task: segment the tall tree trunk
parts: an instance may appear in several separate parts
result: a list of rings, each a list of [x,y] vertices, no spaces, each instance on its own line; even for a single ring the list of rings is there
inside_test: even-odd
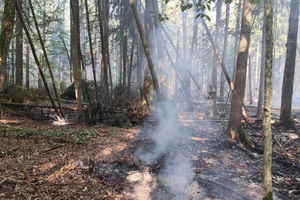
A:
[[[133,13],[137,26],[142,42],[145,54],[148,62],[148,66],[150,71],[154,88],[156,92],[158,100],[159,102],[161,99],[161,95],[159,86],[158,81],[154,68],[150,52],[142,27],[141,21],[140,21],[136,7],[134,3],[134,0],[129,0]]]
[[[256,116],[259,117],[262,115],[262,110],[264,98],[264,90],[265,72],[265,66],[266,48],[266,21],[265,16],[264,14],[263,27],[262,43],[262,47],[261,52],[262,50],[261,57],[261,70],[260,75],[259,92],[258,103],[257,112]]]
[[[248,76],[248,82],[249,86],[248,84],[249,90],[249,100],[250,104],[253,104],[252,91],[252,62],[251,58],[252,58],[251,54],[249,54],[249,61]]]
[[[5,0],[5,4],[4,9],[2,23],[0,37],[0,92],[3,92],[5,85],[5,79],[6,73],[7,63],[6,61],[10,44],[13,33],[13,29],[15,21],[14,22],[15,16],[15,4],[10,2],[12,1],[10,0]]]
[[[109,61],[109,52],[107,51],[108,49],[108,35],[106,35],[105,24],[105,20],[107,20],[105,14],[105,12],[103,8],[104,2],[100,3],[102,2],[99,0],[98,1],[98,5],[99,13],[98,17],[100,26],[101,42],[102,57],[103,67],[103,72],[104,84],[107,98],[109,103],[111,103],[111,97],[109,87],[108,75]]]
[[[244,0],[243,9],[240,40],[238,54],[237,62],[237,66],[235,78],[235,86],[233,91],[233,95],[231,103],[231,109],[229,123],[229,129],[231,133],[232,140],[240,140],[246,143],[249,147],[253,145],[252,141],[248,140],[245,140],[244,136],[246,136],[245,132],[241,124],[242,113],[242,109],[244,101],[245,91],[246,78],[247,66],[247,61],[249,49],[250,34],[252,14],[252,4],[248,0]]]
[[[150,52],[154,51],[153,50],[153,41],[154,27],[154,23],[153,18],[151,12],[153,12],[152,7],[152,0],[146,0],[145,3],[145,13],[144,17],[145,29],[145,39],[147,42],[148,47]],[[151,76],[149,66],[148,68],[149,63],[145,62],[144,65],[144,76],[143,93],[142,104],[145,110],[146,110],[150,107],[153,100],[153,85],[151,80]]]
[[[14,85],[15,83],[15,52],[14,54],[15,50],[15,45],[14,38],[12,38],[11,45],[11,49],[12,53],[11,54],[11,61],[12,59],[11,66],[11,84]],[[6,79],[9,77],[8,76],[8,72],[6,77]],[[5,81],[5,86],[7,82],[8,81],[6,80]],[[7,71],[8,71],[8,67],[7,66]],[[7,65],[6,62],[5,65]]]
[[[125,97],[126,95],[126,82],[127,76],[128,58],[127,60],[128,54],[128,30],[129,14],[129,10],[127,2],[124,2],[124,12],[123,29],[123,52],[122,50],[123,56],[123,67],[122,65],[123,70],[123,74],[122,91],[122,96]]]
[[[295,126],[292,115],[292,106],[293,88],[294,84],[295,62],[296,58],[297,38],[298,34],[299,12],[299,0],[292,0],[291,3],[289,22],[289,27],[287,43],[287,49],[285,67],[284,72],[284,76],[282,88],[281,107],[280,118],[280,122],[287,127],[291,128],[295,128]]]
[[[216,22],[215,39],[215,45],[216,45],[219,50],[220,41],[220,36],[221,20],[221,16],[223,0],[218,0],[216,4],[217,4],[216,15]],[[214,64],[212,68],[212,82],[214,90],[217,91],[218,67],[217,59],[216,55],[214,55],[213,60]],[[216,112],[216,108],[214,105],[214,112]]]
[[[24,20],[22,16],[19,8],[17,3],[16,1],[14,5],[17,11],[18,15],[20,19],[24,30],[26,34],[28,40],[31,47],[32,53],[34,57],[34,58],[39,70],[39,72],[44,83],[45,88],[47,92],[51,102],[56,114],[56,115],[59,120],[61,117],[59,112],[56,107],[55,102],[51,94],[45,77],[36,53],[30,34],[25,24]]]
[[[82,108],[82,98],[81,77],[81,72],[80,55],[80,51],[79,53],[80,47],[80,35],[79,14],[79,4],[78,0],[70,0],[71,10],[71,14],[70,12],[71,18],[71,60],[73,68],[74,78],[75,92],[77,104],[77,108],[78,118],[77,120],[80,125],[82,122],[83,115]]]
[[[161,23],[159,20],[158,16],[155,16],[154,18],[154,22],[156,37],[157,54],[158,62],[158,71],[159,81],[162,93],[162,97],[163,99],[167,99],[168,97],[167,85],[166,80],[166,73],[164,69],[164,55],[162,45],[163,39],[161,29]],[[158,2],[157,0],[153,0],[152,3],[153,8],[153,12],[157,14],[159,13]]]
[[[232,79],[234,84],[235,81],[235,77],[236,69],[237,64],[238,46],[240,31],[240,25],[241,19],[240,21],[241,15],[241,10],[242,0],[239,0],[238,6],[237,9],[236,28],[235,26],[235,36],[234,53],[234,62],[233,77]]]
[[[131,29],[133,30],[132,33],[133,34],[132,39],[131,51],[130,58],[129,68],[128,75],[128,82],[127,80],[128,84],[127,93],[127,98],[129,98],[130,94],[131,87],[132,75],[133,62],[134,52],[135,35],[135,29],[133,28]]]
[[[272,185],[272,175],[271,171],[272,159],[272,141],[271,118],[272,94],[272,70],[273,48],[273,17],[272,4],[272,0],[268,0],[265,4],[266,32],[266,60],[265,67],[266,67],[265,76],[264,102],[263,124],[264,142],[264,146],[263,169],[263,177],[264,191],[263,200],[273,200]],[[297,2],[298,6],[300,1],[296,0],[293,2]],[[296,9],[298,14],[300,12]],[[296,36],[297,38],[297,33]]]
[[[30,54],[29,56],[30,51],[29,53],[30,49],[29,44],[27,44],[26,49],[26,76],[25,74],[26,78],[25,77],[26,81],[26,87],[28,88],[30,87],[30,83],[29,72],[30,74],[29,67],[30,67],[29,64]]]
[[[46,61],[48,68],[52,83],[52,84],[54,91],[60,110],[62,117],[64,117],[63,111],[62,110],[58,93],[56,87],[54,78],[48,57],[44,44],[44,41],[43,43],[42,38],[38,25],[35,15],[35,14],[31,0],[29,0],[29,3],[31,8],[32,14],[34,21],[38,34],[39,40],[42,47],[43,52],[45,56]]]
[[[16,85],[22,86],[23,84],[23,33],[22,24],[20,19],[17,15],[16,20]],[[17,1],[17,2],[20,9],[21,15],[23,15],[22,0]]]
[[[87,23],[88,34],[90,47],[90,51],[92,64],[92,68],[94,81],[95,90],[96,100],[99,101],[99,95],[98,91],[99,92],[96,76],[96,70],[94,57],[93,48],[92,40],[91,35],[90,24],[89,13],[88,4],[87,0],[85,0],[86,17]]]
[[[226,65],[227,58],[227,54],[228,38],[229,20],[230,8],[230,4],[227,4],[226,7],[226,18],[225,29],[223,51],[222,59],[224,64]],[[221,72],[220,90],[220,100],[224,100],[225,94],[225,76],[223,72]]]

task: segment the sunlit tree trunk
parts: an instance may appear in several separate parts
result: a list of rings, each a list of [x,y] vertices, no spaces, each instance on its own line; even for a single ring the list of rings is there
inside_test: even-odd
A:
[[[297,42],[298,31],[299,15],[299,0],[292,0],[291,3],[289,22],[289,27],[287,43],[286,47],[287,47],[286,59],[284,72],[284,76],[282,88],[281,107],[280,118],[280,122],[287,127],[291,128],[295,128],[295,126],[292,115],[292,102],[294,82],[295,67]]]
[[[247,65],[247,61],[249,49],[250,33],[252,14],[252,4],[248,0],[244,0],[243,9],[242,21],[241,28],[240,40],[238,52],[237,65],[235,79],[235,86],[233,91],[233,95],[231,103],[231,109],[229,123],[229,127],[231,134],[232,140],[244,140],[245,133],[241,124],[242,112],[242,107],[244,102],[245,90],[246,79]],[[252,141],[246,141],[244,142],[249,143],[252,145]]]
[[[4,9],[2,23],[0,37],[0,92],[3,92],[5,85],[5,79],[6,73],[7,63],[6,61],[10,44],[13,33],[13,29],[15,21],[14,22],[15,16],[15,4],[10,1],[12,0],[5,0],[5,4]]]
[[[264,100],[263,124],[264,142],[264,146],[263,169],[263,179],[264,191],[263,200],[273,200],[272,185],[272,175],[271,171],[272,159],[272,141],[271,118],[272,94],[272,70],[273,48],[273,17],[272,4],[272,0],[268,0],[265,4],[266,32],[266,50],[265,77]],[[299,6],[298,0],[296,0],[298,3]]]
[[[19,17],[17,15],[16,20],[16,85],[22,86],[23,84],[23,33],[22,24]],[[17,2],[19,5],[20,10],[22,15],[23,15],[22,0],[17,1]]]
[[[80,47],[80,40],[79,9],[79,4],[78,0],[70,0],[71,8],[71,14],[70,12],[71,18],[71,60],[73,68],[74,79],[75,91],[76,99],[77,101],[78,123],[82,123],[82,119],[83,115],[82,110],[82,98],[81,77],[81,72],[80,55],[80,51],[79,53]]]

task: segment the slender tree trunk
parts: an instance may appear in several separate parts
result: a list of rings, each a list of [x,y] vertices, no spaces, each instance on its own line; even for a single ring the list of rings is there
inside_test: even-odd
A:
[[[157,54],[158,62],[158,71],[159,81],[162,93],[162,97],[163,99],[167,99],[168,97],[167,85],[166,80],[166,74],[164,68],[164,55],[162,45],[163,39],[161,29],[161,23],[159,20],[158,16],[155,16],[154,18],[154,22],[156,37]],[[153,10],[155,13],[159,13],[158,2],[157,0],[153,0],[152,2]]]
[[[284,76],[282,88],[281,107],[280,118],[280,122],[287,127],[291,128],[295,128],[295,125],[293,120],[292,111],[292,102],[293,92],[294,80],[296,55],[297,41],[298,32],[299,16],[299,0],[292,0],[291,3],[289,22],[289,27],[287,43],[287,49],[285,67],[284,72]]]
[[[239,140],[243,141],[245,138],[244,137],[245,133],[241,125],[242,109],[244,100],[245,92],[246,77],[247,67],[247,62],[249,47],[251,22],[252,16],[252,4],[248,0],[244,0],[243,9],[243,14],[241,27],[241,31],[239,47],[238,54],[237,62],[237,66],[235,78],[235,86],[233,91],[233,95],[231,103],[231,109],[229,123],[229,129],[231,133],[232,140]],[[250,145],[254,144],[250,141],[244,141],[245,142]]]
[[[29,32],[25,24],[23,17],[22,17],[20,9],[19,10],[18,5],[16,1],[14,5],[17,11],[18,15],[20,19],[24,30],[26,34],[28,40],[31,47],[32,53],[33,55],[39,70],[39,72],[44,83],[45,88],[47,92],[51,102],[56,114],[58,119],[60,119],[60,114],[56,107],[55,102],[50,92],[46,79],[44,75],[43,70],[37,56],[32,40]]]
[[[128,84],[127,95],[127,99],[130,95],[131,84],[132,74],[133,63],[134,51],[135,36],[135,32],[134,29],[135,31],[134,27],[132,33],[133,34],[131,49],[130,61],[129,65],[128,78]]]
[[[248,76],[249,92],[249,101],[251,105],[253,104],[252,89],[252,57],[249,53],[249,61]]]
[[[79,4],[78,0],[70,0],[71,10],[71,14],[70,12],[71,18],[71,60],[73,68],[74,78],[75,92],[77,103],[77,108],[78,118],[77,120],[80,125],[82,122],[83,115],[82,108],[82,98],[81,77],[81,71],[80,54],[79,49],[80,51],[80,35],[79,14]]]
[[[265,16],[264,14],[263,27],[262,43],[262,47],[261,52],[262,50],[261,59],[261,69],[260,76],[259,91],[258,104],[257,111],[257,115],[255,116],[260,117],[262,114],[262,110],[264,98],[264,90],[265,72],[265,66],[266,48],[266,21]]]
[[[44,41],[43,43],[42,38],[38,25],[35,15],[35,14],[31,0],[29,0],[29,3],[31,8],[32,14],[34,21],[38,34],[39,40],[42,47],[42,49],[44,53],[46,61],[50,75],[52,82],[53,87],[57,100],[60,110],[62,116],[64,119],[64,115],[61,106],[59,96],[57,92],[57,91],[56,87],[55,82],[52,71],[48,57],[44,44]]]
[[[22,24],[20,19],[17,15],[16,20],[16,85],[22,86],[23,84],[23,33]],[[20,9],[21,15],[23,15],[22,0],[17,1],[17,2]]]
[[[266,60],[265,67],[266,67],[265,76],[264,102],[263,124],[264,142],[264,146],[263,169],[263,177],[264,191],[263,200],[273,200],[272,185],[272,175],[271,171],[272,159],[272,141],[271,118],[272,94],[272,70],[273,48],[273,17],[272,4],[272,0],[267,0],[265,4],[266,28]],[[296,0],[299,6],[299,1]],[[299,9],[297,12],[299,13]]]
[[[159,101],[161,100],[160,88],[159,87],[158,81],[154,68],[151,56],[147,42],[142,27],[141,21],[140,21],[136,7],[134,3],[134,0],[129,0],[134,16],[137,26],[142,42],[143,46],[146,56],[148,62],[148,66],[151,74],[153,84]]]
[[[103,67],[103,75],[105,88],[106,94],[107,99],[108,97],[108,102],[111,103],[111,97],[109,88],[108,73],[109,61],[108,56],[109,56],[107,51],[108,49],[107,44],[108,46],[108,35],[106,38],[105,29],[105,13],[102,8],[103,4],[104,3],[99,0],[98,1],[99,16],[98,17],[100,26],[101,42],[102,57]]]
[[[5,0],[5,4],[4,8],[2,24],[1,28],[0,39],[0,92],[3,92],[5,86],[5,82],[7,63],[6,61],[10,44],[13,33],[13,29],[15,21],[14,22],[15,14],[15,7],[14,3],[11,2],[11,0]]]
[[[29,66],[30,68],[29,63],[30,54],[29,56],[30,47],[29,44],[27,44],[26,49],[26,87],[29,88],[30,88],[30,82],[29,73],[30,73]]]
[[[224,41],[224,45],[222,59],[224,64],[226,65],[227,58],[227,54],[228,38],[229,21],[230,8],[230,4],[227,4],[226,7],[226,19],[225,28]],[[225,76],[223,72],[221,72],[220,90],[220,100],[224,100],[225,94]]]
[[[242,0],[239,0],[238,6],[237,9],[236,28],[235,26],[235,37],[234,54],[234,62],[233,77],[232,79],[234,84],[235,81],[235,77],[237,62],[238,50],[238,46],[240,31],[240,25],[241,19],[240,21],[241,15],[241,10]]]
[[[127,76],[128,58],[127,60],[128,54],[128,28],[129,14],[128,10],[129,11],[128,7],[127,2],[124,2],[124,10],[123,31],[123,52],[122,50],[123,56],[123,67],[122,65],[123,71],[123,75],[122,92],[122,96],[125,97],[126,91],[126,82]]]
[[[98,90],[99,92],[96,76],[96,70],[94,57],[93,48],[92,40],[91,35],[90,24],[89,13],[88,4],[87,0],[85,0],[86,17],[87,23],[88,34],[90,47],[90,52],[91,56],[92,66],[94,82],[95,90],[96,100],[99,101],[99,95]]]
[[[215,39],[215,44],[218,49],[221,49],[219,48],[220,44],[220,36],[221,16],[223,0],[218,0],[216,4],[217,7],[216,12],[216,22]],[[218,70],[217,65],[218,67],[217,58],[215,54],[214,55],[213,60],[214,64],[212,68],[212,82],[214,90],[217,91],[218,75]],[[216,113],[216,108],[214,105],[214,113]]]
[[[12,38],[11,45],[11,52],[12,50],[11,58],[12,62],[11,63],[11,84],[14,85],[15,83],[15,67],[16,69],[15,64],[15,45],[14,38]],[[8,77],[8,72],[6,78],[7,79]],[[4,81],[6,82],[5,84],[6,86],[7,80]],[[7,65],[7,63],[4,64]]]

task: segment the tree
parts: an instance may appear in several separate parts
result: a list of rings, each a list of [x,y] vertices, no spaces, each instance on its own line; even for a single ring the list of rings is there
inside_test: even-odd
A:
[[[77,101],[78,123],[82,123],[82,119],[83,115],[82,110],[82,98],[81,77],[81,68],[80,59],[81,55],[80,48],[80,37],[79,16],[79,4],[78,0],[70,0],[71,10],[71,60],[73,68],[74,79],[75,91],[76,99]]]
[[[149,69],[151,74],[153,85],[157,95],[158,101],[162,100],[161,99],[160,89],[159,86],[158,81],[154,68],[150,52],[147,42],[146,38],[143,31],[141,21],[140,21],[136,7],[134,3],[134,0],[129,0],[137,26],[142,42],[144,50],[147,60]]]
[[[290,9],[289,26],[287,43],[286,47],[287,47],[286,59],[284,73],[284,78],[282,88],[281,107],[280,118],[280,122],[284,125],[289,128],[295,128],[295,125],[293,121],[292,112],[292,107],[293,87],[294,83],[295,63],[296,58],[297,38],[298,33],[299,13],[299,0],[292,0],[291,3]]]
[[[4,8],[2,24],[1,28],[0,39],[0,92],[3,92],[5,86],[5,82],[6,70],[7,61],[6,61],[10,44],[13,33],[13,29],[15,21],[15,4],[13,3],[9,0],[5,0],[5,4]]]
[[[259,91],[258,104],[257,108],[257,112],[256,116],[259,117],[262,115],[263,99],[264,93],[264,87],[265,69],[265,50],[266,43],[265,45],[266,39],[265,40],[266,34],[266,26],[265,22],[266,20],[264,15],[263,26],[262,44],[262,47],[261,52],[262,50],[261,59],[261,67],[260,76]]]
[[[272,70],[273,48],[273,21],[272,0],[268,0],[265,4],[266,34],[266,49],[265,78],[264,101],[263,125],[264,141],[264,146],[263,169],[263,177],[264,191],[263,200],[273,200],[272,185],[272,176],[271,172],[272,156],[272,141],[271,118],[272,94]]]
[[[16,85],[18,85],[22,86],[23,84],[23,33],[22,24],[20,19],[17,15],[16,20]],[[22,0],[16,2],[18,2],[21,13],[21,15],[23,15]]]
[[[252,13],[252,4],[248,0],[244,0],[243,10],[240,39],[238,51],[237,65],[235,77],[235,86],[233,91],[233,95],[231,103],[231,109],[229,123],[229,128],[231,135],[232,140],[240,140],[248,146],[253,146],[253,142],[247,136],[241,124],[242,113],[242,109],[244,100],[245,92],[246,77],[247,67],[247,61],[249,49],[250,31],[251,27]]]

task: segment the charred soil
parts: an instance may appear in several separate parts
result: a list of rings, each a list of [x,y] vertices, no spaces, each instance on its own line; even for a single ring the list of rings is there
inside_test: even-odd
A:
[[[165,172],[168,158],[174,157],[174,152],[170,151],[165,153],[153,164],[148,164],[135,157],[136,148],[142,147],[149,151],[153,148],[153,141],[146,136],[156,128],[157,122],[150,119],[132,129],[124,129],[100,125],[93,126],[67,125],[55,125],[52,118],[33,117],[29,118],[15,109],[6,109],[2,116],[0,127],[0,199],[173,199],[185,199],[187,198],[174,195],[167,184],[161,181],[161,172]],[[181,131],[187,142],[175,144],[187,150],[181,155],[182,159],[191,161],[194,173],[191,180],[185,189],[188,193],[190,199],[261,199],[262,193],[262,154],[250,152],[238,143],[233,142],[223,134],[227,124],[220,118],[212,120],[200,120],[196,117],[192,119],[184,119],[181,123]],[[295,131],[287,130],[275,123],[272,127],[273,135],[273,176],[274,192],[278,199],[300,199],[300,173],[299,125]],[[247,126],[246,131],[259,145],[263,146],[262,122],[258,121],[253,124]],[[276,112],[273,117],[276,121]],[[74,112],[68,115],[73,116]]]

